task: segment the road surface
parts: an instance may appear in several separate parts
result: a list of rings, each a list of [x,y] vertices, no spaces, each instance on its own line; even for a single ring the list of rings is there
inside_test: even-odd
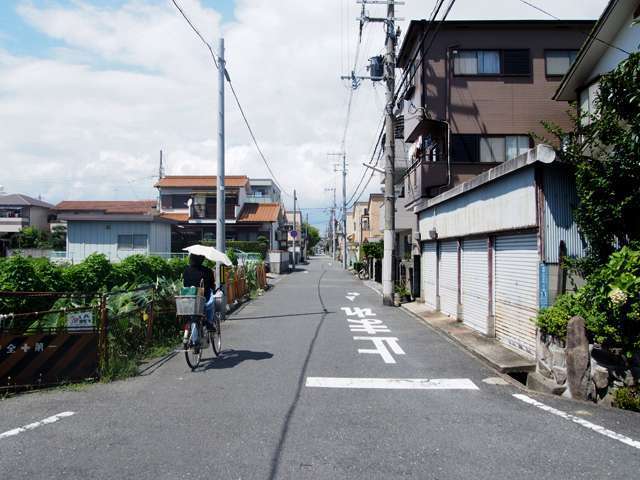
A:
[[[0,479],[276,479],[482,479],[513,478],[522,479],[637,478],[640,467],[640,415],[527,392],[507,382],[470,355],[400,309],[382,306],[379,295],[323,256],[282,279],[270,292],[245,306],[223,325],[223,357],[206,361],[195,373],[190,371],[179,353],[147,369],[140,377],[114,383],[93,385],[76,391],[37,392],[0,401]]]

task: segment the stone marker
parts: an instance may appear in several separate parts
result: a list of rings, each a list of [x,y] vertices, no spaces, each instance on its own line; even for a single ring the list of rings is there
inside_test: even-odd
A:
[[[567,326],[566,351],[567,384],[572,397],[576,399],[586,400],[588,397],[590,384],[590,358],[589,345],[585,326],[585,322],[582,317],[576,316],[570,319]]]

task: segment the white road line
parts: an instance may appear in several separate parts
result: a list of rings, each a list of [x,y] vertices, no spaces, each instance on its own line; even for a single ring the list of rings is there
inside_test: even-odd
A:
[[[63,418],[71,416],[75,414],[74,412],[67,411],[46,418],[40,421],[36,422],[14,429],[5,432],[0,434],[0,440],[9,437],[14,436],[27,431],[32,430],[43,425],[54,423],[58,421]]]
[[[355,378],[333,377],[307,377],[306,382],[306,387],[334,388],[357,389],[404,389],[427,390],[479,390],[477,386],[469,379],[422,379],[400,378]]]
[[[640,442],[623,435],[607,429],[601,426],[588,421],[544,404],[523,394],[513,394],[514,397],[526,403],[558,416],[571,421],[605,436],[621,442],[637,449],[640,449]]]

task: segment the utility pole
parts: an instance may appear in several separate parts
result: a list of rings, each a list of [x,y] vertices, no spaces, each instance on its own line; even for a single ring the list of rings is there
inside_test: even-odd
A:
[[[342,157],[342,166],[341,170],[337,167],[334,171],[342,171],[342,222],[343,238],[344,242],[343,247],[343,256],[342,263],[345,270],[347,267],[347,251],[346,218],[346,204],[347,200],[346,195],[346,184],[347,172],[346,153],[343,147],[342,152],[334,153],[330,153],[327,155],[338,155]]]
[[[330,232],[332,241],[331,245],[332,253],[332,259],[335,260],[336,246],[336,214],[335,216],[336,210],[336,187],[331,187],[329,188],[325,188],[325,191],[329,192],[332,191],[333,193],[333,204],[331,210],[331,217]]]
[[[394,129],[395,123],[394,114],[395,66],[396,62],[395,55],[396,44],[395,13],[395,7],[394,0],[389,0],[387,5],[386,36],[385,77],[387,90],[386,95],[385,142],[385,170],[384,193],[384,211],[385,215],[382,275],[383,301],[384,305],[393,305],[393,263],[395,232],[395,200],[394,177],[395,153],[395,134]]]
[[[217,177],[216,216],[216,247],[221,253],[226,253],[225,204],[225,105],[224,88],[225,77],[224,38],[219,38],[218,65],[218,81],[219,85],[218,99],[218,154]],[[222,277],[223,269],[218,261],[216,264],[216,288],[224,285]],[[225,284],[223,291],[223,302],[222,304],[226,306],[227,293]],[[222,313],[223,317],[227,313],[223,309]]]
[[[296,263],[296,238],[297,234],[296,229],[296,204],[297,200],[296,191],[294,188],[293,195],[294,199],[293,216],[293,230],[294,234],[292,234],[293,252],[293,265],[295,271]]]

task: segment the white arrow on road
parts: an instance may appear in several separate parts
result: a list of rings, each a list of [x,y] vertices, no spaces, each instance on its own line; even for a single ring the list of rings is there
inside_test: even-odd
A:
[[[361,295],[360,294],[356,292],[347,292],[346,298],[351,301],[353,302],[357,296]]]

